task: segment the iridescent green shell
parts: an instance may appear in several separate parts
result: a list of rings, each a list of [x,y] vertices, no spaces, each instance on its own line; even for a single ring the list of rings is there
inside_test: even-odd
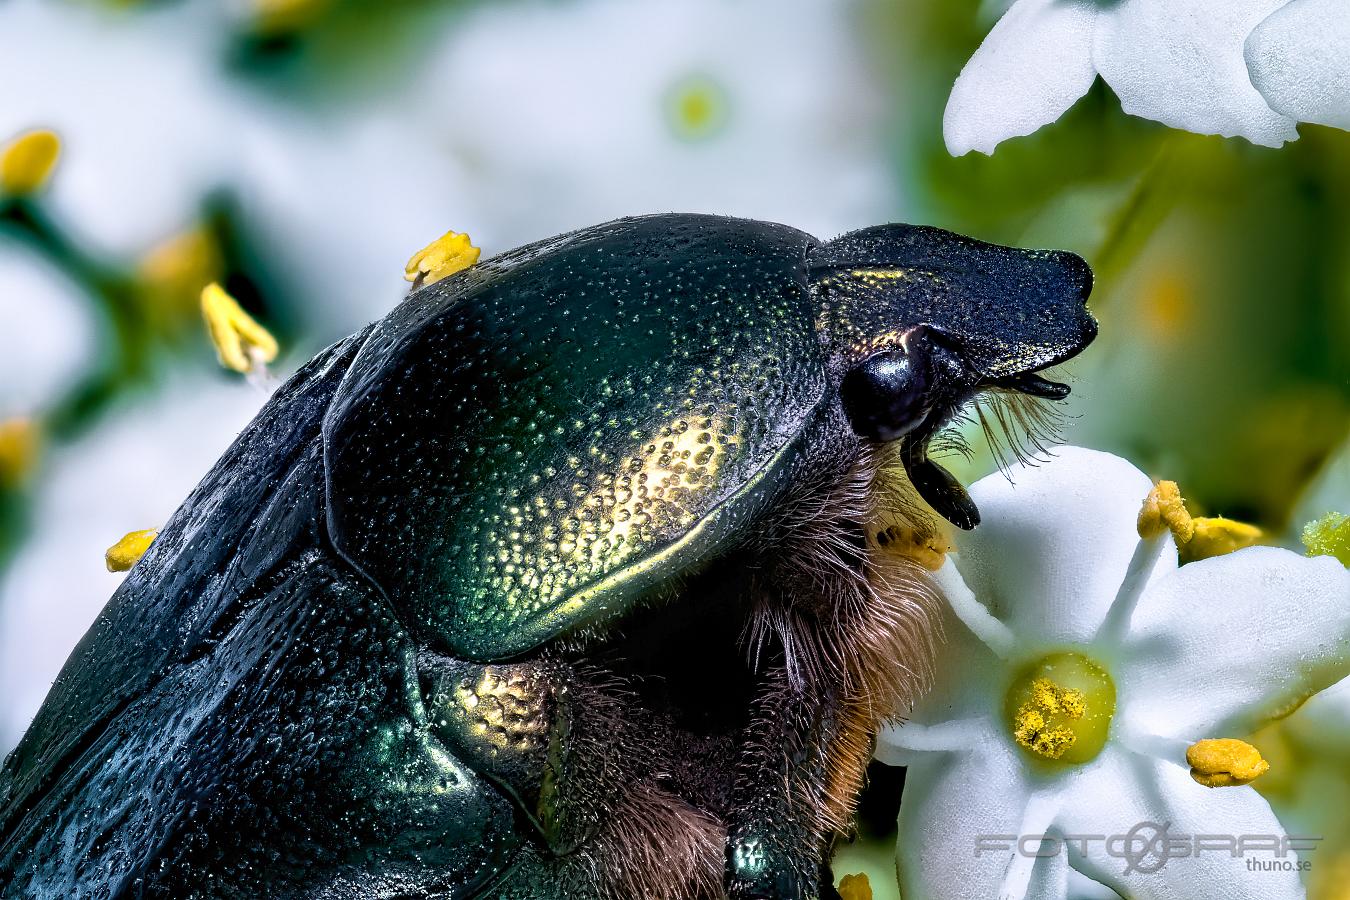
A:
[[[420,290],[374,329],[346,376],[325,422],[330,531],[338,550],[381,586],[417,630],[434,635],[450,653],[477,660],[516,655],[568,628],[601,621],[637,594],[717,551],[783,479],[795,440],[825,394],[826,380],[805,273],[805,259],[816,240],[784,225],[685,215],[621,220],[524,248]]]

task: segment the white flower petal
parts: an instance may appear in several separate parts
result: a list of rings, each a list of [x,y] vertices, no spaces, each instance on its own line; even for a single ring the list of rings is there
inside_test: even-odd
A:
[[[1257,144],[1274,147],[1298,137],[1293,121],[1270,108],[1248,78],[1243,43],[1258,23],[1287,0],[1127,0],[1102,7],[1092,56],[1097,70],[1120,98],[1124,112],[1197,133],[1241,136]]]
[[[1094,880],[1073,868],[1068,868],[1067,891],[1068,900],[1120,900],[1120,895],[1113,889]]]
[[[897,862],[902,896],[935,900],[986,900],[998,896],[1015,856],[1011,849],[1026,827],[1041,834],[1057,807],[1052,796],[1037,798],[1010,741],[990,741],[976,750],[960,754],[928,754],[909,767],[900,811]],[[1035,821],[1028,821],[1028,811],[1041,810]]]
[[[1138,605],[1116,671],[1120,711],[1130,729],[1192,741],[1209,737],[1242,737],[1307,696],[1336,682],[1350,669],[1350,572],[1333,557],[1308,558],[1277,548],[1255,547],[1187,565],[1149,585]]]
[[[1002,685],[1007,679],[1006,666],[954,613],[950,605],[944,602],[939,607],[939,626],[942,637],[935,662],[935,675],[933,687],[918,700],[904,722],[887,726],[878,736],[877,758],[891,765],[906,765],[912,752],[926,753],[936,750],[963,749],[998,738]],[[954,566],[949,560],[934,577],[934,582],[944,594],[963,588]]]
[[[1037,858],[1025,896],[1028,900],[1079,900],[1070,896],[1069,889],[1071,874],[1067,859],[1067,854],[1061,851],[1052,857]]]
[[[1343,0],[1293,0],[1262,21],[1245,41],[1245,56],[1251,81],[1272,108],[1296,120],[1350,129],[1350,5]]]
[[[1012,471],[1013,483],[998,474],[977,481],[969,491],[982,513],[982,524],[972,532],[956,534],[957,568],[976,596],[1025,643],[1031,646],[1089,642],[1103,621],[1119,589],[1137,545],[1136,519],[1153,483],[1129,462],[1107,453],[1066,446],[1054,448],[1051,461]],[[1169,544],[1153,571],[1153,578],[1176,567],[1175,551]]]
[[[1030,133],[1060,117],[1091,86],[1096,74],[1091,62],[1092,33],[1097,11],[1091,0],[1018,0],[995,26],[956,79],[943,117],[944,136],[949,152],[957,157],[973,150],[988,154],[1004,139]]]
[[[1069,844],[1072,866],[1117,891],[1122,897],[1146,897],[1155,900],[1286,900],[1304,897],[1298,874],[1291,871],[1247,871],[1247,859],[1270,861],[1273,853],[1247,850],[1237,859],[1227,849],[1194,850],[1196,834],[1224,840],[1229,836],[1282,836],[1286,833],[1263,798],[1249,787],[1211,789],[1195,784],[1184,767],[1128,753],[1109,746],[1097,761],[1070,779],[1055,826]],[[1165,825],[1172,840],[1170,856],[1162,866],[1159,856],[1143,854],[1145,842],[1155,839]],[[1122,851],[1129,844],[1118,838],[1113,842],[1114,852],[1108,851],[1106,837],[1129,835],[1133,829],[1139,855],[1130,861]],[[1179,856],[1182,845],[1191,849],[1189,855]],[[1083,842],[1082,836],[1099,836]]]

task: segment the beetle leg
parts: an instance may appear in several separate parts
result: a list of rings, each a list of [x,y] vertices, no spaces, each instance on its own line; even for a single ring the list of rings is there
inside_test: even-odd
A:
[[[784,900],[819,897],[820,861],[827,837],[817,814],[827,778],[826,740],[832,729],[832,697],[805,693],[792,685],[786,669],[779,667],[767,672],[739,754],[734,792],[736,813],[728,828],[725,886],[729,898],[768,898]]]

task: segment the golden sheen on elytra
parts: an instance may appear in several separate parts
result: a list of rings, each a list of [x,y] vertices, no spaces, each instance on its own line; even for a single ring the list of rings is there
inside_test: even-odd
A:
[[[1058,652],[1040,658],[1024,667],[1010,686],[1005,701],[1005,713],[1014,740],[1025,752],[1039,760],[1076,764],[1094,759],[1105,745],[1116,704],[1116,688],[1105,668],[1085,655],[1075,652]]]

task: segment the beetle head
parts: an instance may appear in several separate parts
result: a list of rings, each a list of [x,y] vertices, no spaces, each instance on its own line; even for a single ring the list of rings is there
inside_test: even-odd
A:
[[[1042,378],[1037,372],[1075,356],[1096,336],[1097,324],[1085,306],[1092,282],[1091,270],[1079,256],[1061,251],[1031,251],[989,244],[931,227],[887,224],[850,233],[813,249],[808,259],[811,286],[818,303],[821,336],[828,342],[832,370],[848,420],[860,437],[880,442],[901,441],[901,458],[918,493],[938,512],[962,529],[978,525],[978,511],[958,481],[926,456],[929,442],[959,408],[981,390],[1000,389],[1051,401],[1066,397],[1070,388]]]

